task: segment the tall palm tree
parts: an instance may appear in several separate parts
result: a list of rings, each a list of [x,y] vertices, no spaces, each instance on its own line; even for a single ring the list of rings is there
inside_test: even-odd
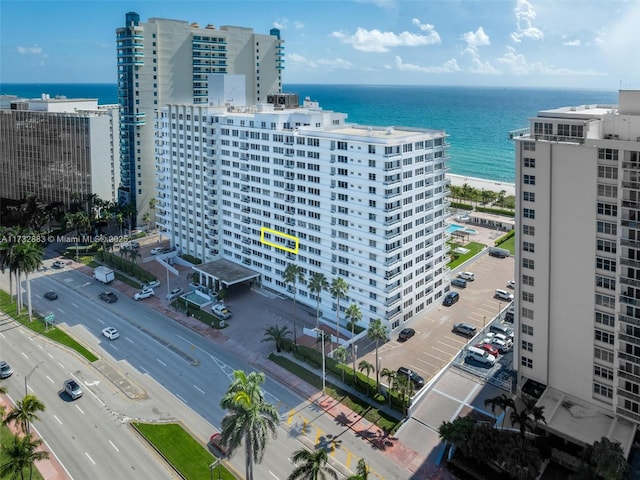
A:
[[[319,328],[319,322],[320,312],[319,308],[320,302],[320,296],[323,291],[327,291],[329,288],[329,284],[324,274],[317,272],[312,273],[308,287],[309,291],[316,296],[316,328]]]
[[[153,215],[152,218],[153,224],[155,229],[156,218],[156,214],[157,200],[154,196],[149,202],[149,208]]]
[[[386,331],[386,327],[382,325],[381,319],[373,319],[370,323],[367,333],[368,337],[375,342],[376,369],[376,383],[379,390],[379,375],[380,365],[378,353],[379,341],[382,340],[386,340],[387,336]]]
[[[372,364],[365,360],[361,360],[358,365],[358,368],[360,372],[366,371],[367,378],[369,379],[370,372],[375,368]],[[369,381],[367,381],[367,397],[369,394]]]
[[[91,222],[89,217],[84,211],[79,211],[74,213],[69,213],[65,215],[65,223],[68,228],[73,228],[75,235],[75,253],[76,261],[78,261],[79,254],[78,253],[78,242],[80,229],[84,231],[91,226]]]
[[[336,298],[337,303],[336,316],[336,338],[339,339],[340,315],[340,300],[346,298],[349,287],[347,283],[344,279],[340,277],[333,278],[333,280],[329,289],[332,297]]]
[[[503,393],[499,396],[494,397],[486,399],[484,402],[485,407],[489,406],[494,417],[496,408],[500,408],[504,413],[502,419],[501,426],[505,425],[504,424],[504,419],[506,415],[508,409],[515,409],[515,404],[514,400]]]
[[[296,309],[296,304],[297,282],[301,282],[301,283],[305,281],[304,270],[300,266],[290,263],[285,269],[282,276],[283,280],[286,284],[291,284],[293,292],[293,327],[294,345],[294,349],[297,348],[296,314],[295,307]]]
[[[395,388],[395,382],[397,375],[397,371],[386,368],[383,368],[380,372],[380,376],[387,379],[388,384],[389,388],[389,396],[388,394],[389,405],[391,405],[391,393]]]
[[[44,250],[38,244],[31,242],[17,244],[13,251],[13,260],[18,271],[24,273],[27,287],[27,297],[29,320],[32,321],[32,302],[30,280],[29,275],[38,269],[42,265],[42,261],[44,254]]]
[[[626,479],[629,471],[629,464],[626,459],[620,443],[616,441],[612,442],[608,437],[603,437],[598,441],[594,442],[593,446],[588,447],[585,451],[584,457],[586,461],[587,471],[592,474],[587,478],[593,478],[596,476],[605,480],[621,480]]]
[[[45,451],[36,451],[42,445],[43,441],[39,439],[33,439],[31,433],[24,436],[19,436],[15,435],[8,444],[3,445],[3,462],[0,466],[0,477],[16,479],[19,478],[24,479],[24,470],[29,468],[29,478],[32,478],[33,465],[37,461],[49,458],[49,453]]]
[[[361,320],[362,320],[362,313],[360,307],[355,303],[351,303],[345,311],[345,317],[350,320],[351,326],[351,353],[354,373],[355,371],[355,363],[356,361],[354,335],[355,337],[355,324]]]
[[[229,448],[231,454],[244,442],[246,474],[246,480],[253,480],[253,469],[254,463],[260,463],[263,459],[269,432],[275,439],[277,432],[276,428],[279,421],[279,414],[273,405],[265,402],[264,395],[261,386],[265,379],[264,373],[253,372],[248,375],[242,371],[234,371],[234,379],[220,402],[221,407],[228,410],[221,423],[221,438],[222,444]]]
[[[303,448],[294,452],[292,459],[297,466],[286,480],[324,480],[328,478],[337,480],[338,476],[335,470],[327,466],[328,458],[326,450],[321,448],[312,452]]]
[[[362,458],[357,462],[356,469],[356,475],[354,475],[347,477],[347,480],[368,480],[369,468],[367,465],[365,460]]]
[[[2,421],[4,425],[14,422],[20,425],[22,431],[26,434],[30,433],[30,424],[35,420],[39,420],[38,412],[45,411],[46,408],[44,403],[33,394],[28,394],[21,400],[17,401],[16,406],[12,408]]]
[[[407,402],[406,408],[408,409],[411,398],[415,392],[415,385],[407,376],[403,375],[396,375],[394,382],[394,388],[398,391],[401,396],[402,400]]]
[[[342,381],[344,382],[345,369],[344,365],[346,365],[347,357],[347,352],[344,346],[339,346],[339,347],[335,349],[333,353],[333,357],[339,364],[343,364],[343,367],[341,368],[342,376]]]
[[[279,354],[281,351],[283,342],[286,338],[286,337],[291,335],[291,332],[286,325],[281,327],[277,326],[270,326],[265,329],[265,335],[261,342],[266,342],[271,341],[275,342],[276,350]]]

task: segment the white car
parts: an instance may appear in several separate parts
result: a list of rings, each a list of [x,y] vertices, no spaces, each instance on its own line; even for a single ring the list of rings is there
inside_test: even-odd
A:
[[[474,281],[475,278],[474,273],[466,271],[464,271],[460,273],[459,272],[458,277],[463,279],[467,281]]]
[[[172,251],[171,248],[163,247],[156,247],[152,249],[151,248],[150,254],[153,255],[157,255],[167,253]]]
[[[212,310],[213,313],[220,318],[224,320],[226,320],[232,317],[232,312],[227,308],[223,305],[219,304],[215,305],[213,305]]]
[[[512,346],[511,342],[506,342],[503,340],[495,336],[491,339],[490,343],[496,347],[499,351],[502,355],[503,354],[511,350]]]
[[[515,289],[515,281],[513,280],[509,280],[506,285],[508,287],[506,288]]]
[[[161,283],[159,282],[161,281],[155,280],[148,283],[142,285],[142,290],[150,289],[154,289],[160,287]]]
[[[169,301],[173,300],[184,293],[184,290],[181,288],[174,288],[166,295],[166,299]]]
[[[514,295],[507,291],[502,289],[496,289],[495,292],[494,297],[500,300],[505,301],[511,301],[514,299]]]
[[[119,333],[117,329],[113,327],[108,327],[102,330],[102,335],[111,340],[115,340],[119,337]]]
[[[148,298],[152,296],[154,296],[154,290],[149,288],[150,289],[146,289],[142,290],[134,295],[134,300],[139,300]]]

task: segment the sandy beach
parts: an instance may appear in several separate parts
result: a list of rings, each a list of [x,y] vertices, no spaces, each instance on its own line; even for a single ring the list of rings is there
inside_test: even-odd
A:
[[[458,186],[468,185],[479,190],[487,190],[496,192],[505,191],[507,196],[511,195],[515,195],[515,184],[498,182],[479,178],[462,176],[453,174],[447,174],[446,176],[450,181],[451,185]]]

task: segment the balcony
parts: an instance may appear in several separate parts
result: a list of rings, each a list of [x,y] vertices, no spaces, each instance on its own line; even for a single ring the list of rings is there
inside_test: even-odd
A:
[[[402,257],[399,255],[395,255],[395,256],[389,259],[388,259],[384,262],[384,266],[386,267],[390,267],[395,265],[402,261]]]
[[[390,226],[395,224],[401,221],[401,217],[399,214],[392,217],[387,217],[385,220],[384,225],[386,226]]]
[[[390,281],[388,280],[393,280],[393,279],[398,277],[401,273],[401,269],[399,268],[391,272],[387,272],[385,275],[385,280]]]
[[[249,217],[243,217],[242,220],[242,222],[246,224],[250,224],[250,220],[251,221]]]
[[[385,307],[390,307],[392,306],[402,299],[402,297],[401,293],[397,293],[397,294],[390,298],[385,302]]]

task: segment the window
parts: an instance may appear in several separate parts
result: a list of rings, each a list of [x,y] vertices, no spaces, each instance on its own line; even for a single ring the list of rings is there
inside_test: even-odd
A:
[[[617,198],[618,194],[618,190],[616,186],[612,185],[608,185],[598,184],[597,187],[597,192],[598,196],[613,198]]]
[[[598,149],[598,158],[600,159],[607,160],[618,161],[618,150],[614,149]]]
[[[535,193],[533,192],[523,192],[523,201],[535,202]]]
[[[525,340],[522,340],[521,345],[522,345],[522,349],[526,351],[533,352],[533,345],[532,343]]]
[[[533,270],[534,268],[534,261],[533,259],[529,259],[523,258],[522,261],[522,267],[526,269],[530,269]]]
[[[533,209],[524,208],[523,210],[523,214],[524,218],[535,219],[535,210]]]
[[[615,290],[616,282],[614,279],[608,277],[598,276],[596,278],[596,286],[604,288],[610,290]]]
[[[596,268],[607,271],[615,272],[616,270],[616,261],[614,260],[605,258],[597,257],[596,260]]]
[[[604,378],[608,380],[613,380],[613,371],[610,369],[603,367],[599,365],[594,365],[594,376],[596,376]]]
[[[593,391],[594,393],[608,398],[612,398],[613,394],[613,389],[604,385],[599,384],[594,382],[593,387]]]
[[[522,285],[533,286],[534,286],[534,277],[526,275],[523,275],[522,278]]]
[[[613,216],[617,216],[617,205],[607,203],[599,202],[598,201],[597,208],[597,213],[602,215]]]
[[[533,158],[529,158],[525,157],[524,160],[524,167],[533,168],[535,168],[535,159]]]
[[[523,242],[523,251],[532,252],[532,253],[535,251],[534,247],[534,243],[530,242]]]
[[[599,165],[598,168],[598,178],[615,179],[619,178],[618,177],[618,169],[615,167],[605,166]]]
[[[523,235],[535,236],[535,227],[530,225],[523,225],[522,227],[523,231]]]
[[[523,141],[523,150],[528,151],[535,151],[535,142],[531,141]]]
[[[534,303],[534,294],[530,292],[524,292],[523,290],[522,295],[522,300],[525,302]]]
[[[525,334],[533,336],[533,331],[534,333],[533,326],[527,325],[523,323],[521,327],[521,330],[523,334]]]
[[[610,314],[605,313],[596,311],[595,314],[595,322],[604,325],[613,327],[614,325],[615,327],[615,316]]]
[[[533,320],[534,316],[534,311],[528,308],[522,307],[521,310],[521,314],[522,318]]]
[[[524,178],[524,184],[529,185],[535,185],[535,175],[526,175],[525,173]]]
[[[597,250],[600,251],[611,253],[615,254],[617,250],[617,247],[615,242],[599,239],[597,239]]]
[[[595,340],[598,341],[612,345],[614,344],[615,339],[615,335],[611,333],[605,332],[601,330],[596,329],[594,335]]]
[[[614,353],[611,351],[598,347],[594,347],[594,358],[605,361],[605,362],[609,363],[613,363],[614,361]]]
[[[529,368],[533,368],[533,363],[532,359],[522,356],[521,361],[522,366]]]
[[[599,221],[597,223],[597,232],[612,235],[617,235],[617,225],[614,223]]]

